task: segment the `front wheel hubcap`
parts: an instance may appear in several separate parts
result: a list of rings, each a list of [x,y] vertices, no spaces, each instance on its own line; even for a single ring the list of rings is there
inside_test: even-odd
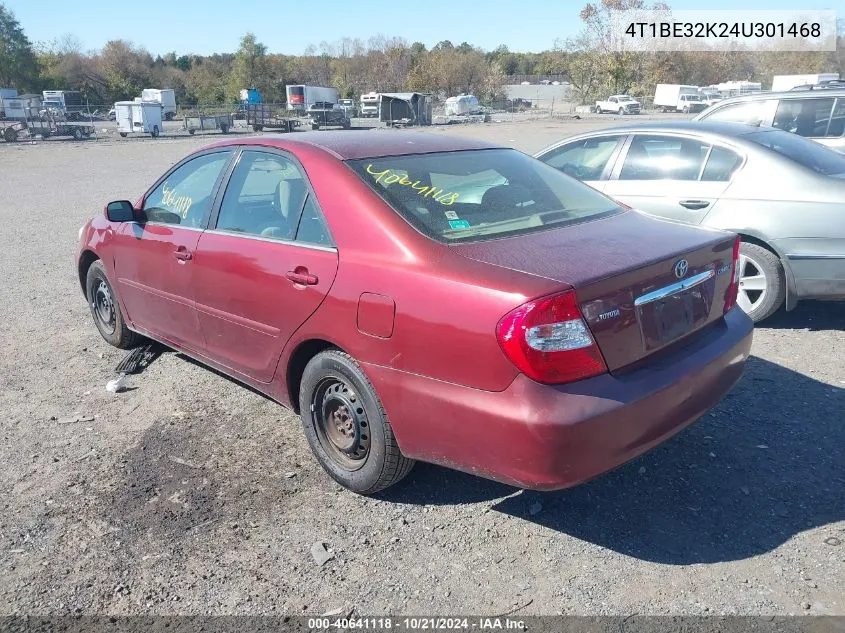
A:
[[[321,445],[335,462],[347,470],[357,470],[364,465],[370,449],[370,429],[365,410],[358,394],[342,380],[333,377],[322,380],[313,394],[311,409],[316,432]]]
[[[97,285],[93,294],[92,301],[92,308],[94,313],[104,329],[110,333],[114,332],[116,325],[116,319],[115,308],[111,292],[108,285],[105,281],[100,280]]]
[[[748,313],[759,307],[766,300],[768,289],[768,279],[762,267],[758,262],[744,254],[740,254],[739,261],[739,284],[737,302],[741,309]]]

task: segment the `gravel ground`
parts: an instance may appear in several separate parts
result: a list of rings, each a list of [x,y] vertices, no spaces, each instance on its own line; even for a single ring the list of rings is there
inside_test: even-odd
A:
[[[325,476],[310,454],[297,419],[282,408],[171,352],[130,381],[131,390],[114,396],[103,389],[124,353],[107,346],[93,326],[75,276],[73,253],[79,226],[109,199],[134,198],[169,165],[216,136],[0,145],[0,264],[2,268],[0,350],[0,614],[239,614],[406,613],[633,614],[845,614],[845,304],[806,303],[758,328],[746,376],[724,402],[693,427],[641,458],[582,487],[556,493],[529,493],[423,463],[401,485],[371,500],[345,492]],[[447,132],[495,139],[532,152],[568,134],[615,122],[613,117],[452,127]],[[311,551],[314,542],[326,543],[328,560],[318,565]]]

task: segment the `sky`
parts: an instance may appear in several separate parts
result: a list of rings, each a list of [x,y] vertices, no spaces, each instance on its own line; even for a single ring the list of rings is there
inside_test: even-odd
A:
[[[400,2],[363,2],[355,0],[143,0],[128,3],[98,2],[98,9],[84,7],[95,4],[92,0],[74,3],[67,0],[0,0],[16,17],[32,42],[49,42],[71,33],[86,50],[100,49],[108,40],[125,39],[155,54],[210,54],[216,52],[235,52],[244,33],[253,32],[271,53],[301,55],[309,45],[336,41],[344,37],[367,39],[375,35],[404,38],[410,42],[421,41],[428,47],[447,39],[456,44],[465,41],[489,51],[503,43],[512,51],[537,52],[552,48],[556,39],[574,35],[580,28],[579,12],[587,0],[535,0],[527,4],[513,0],[411,0],[403,10]],[[845,18],[845,0],[667,0],[672,9],[834,9],[838,18]]]

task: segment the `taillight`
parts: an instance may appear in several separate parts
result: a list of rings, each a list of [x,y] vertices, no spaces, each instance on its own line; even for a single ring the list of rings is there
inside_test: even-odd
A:
[[[547,384],[571,382],[604,373],[607,369],[605,362],[577,306],[575,291],[567,291],[525,303],[502,318],[497,325],[497,338],[505,354],[518,369],[532,379]]]
[[[739,286],[740,271],[739,260],[739,254],[741,239],[737,236],[734,243],[733,252],[733,272],[731,280],[726,293],[723,313],[726,313],[733,308],[736,304]]]

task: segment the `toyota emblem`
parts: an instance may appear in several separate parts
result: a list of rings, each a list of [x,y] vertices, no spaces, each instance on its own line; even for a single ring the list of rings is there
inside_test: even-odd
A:
[[[677,261],[674,267],[674,273],[677,279],[681,279],[687,274],[688,270],[688,263],[686,259],[682,259]]]

